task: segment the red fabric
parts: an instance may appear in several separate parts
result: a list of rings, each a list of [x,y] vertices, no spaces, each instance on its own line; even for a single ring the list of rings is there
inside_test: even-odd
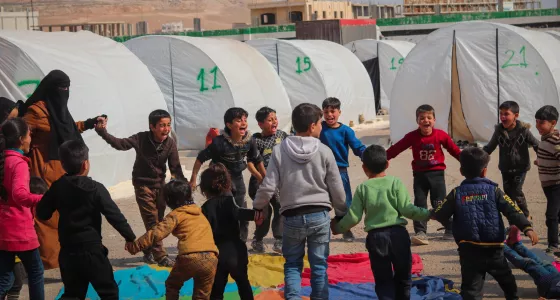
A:
[[[373,273],[372,274],[368,253],[356,253],[354,254],[344,254],[329,256],[327,260],[328,264],[327,275],[328,273],[329,284],[337,284],[340,282],[344,282],[353,284],[368,283],[374,282]],[[423,270],[423,264],[419,254],[412,254],[412,274],[419,275]],[[310,286],[311,269],[305,268],[302,274],[302,286]]]
[[[34,218],[32,213],[32,209],[41,200],[42,196],[40,195],[31,194],[29,190],[30,173],[29,168],[29,159],[17,151],[7,150],[5,152],[4,177],[3,184],[7,191],[7,202],[0,198],[0,250],[9,251],[26,251],[35,249],[39,247],[39,241],[34,226]]]
[[[387,159],[389,160],[394,158],[407,149],[412,147],[413,156],[412,167],[414,171],[420,171],[418,172],[445,170],[446,169],[445,160],[445,156],[443,152],[442,147],[446,148],[449,153],[458,160],[461,151],[453,141],[448,134],[441,130],[434,128],[432,134],[427,136],[422,135],[418,129],[409,133],[402,139],[392,146],[387,151]]]
[[[560,273],[560,262],[554,261],[553,260],[552,264]]]
[[[217,137],[220,133],[219,134],[219,129],[215,128],[210,128],[209,132],[207,133],[205,147],[208,147],[212,142],[213,138]]]

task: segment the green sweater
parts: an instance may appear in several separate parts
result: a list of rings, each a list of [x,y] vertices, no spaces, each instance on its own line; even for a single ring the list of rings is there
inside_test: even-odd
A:
[[[384,176],[386,177],[373,178],[366,181],[358,186],[353,197],[351,205],[348,212],[345,216],[336,226],[336,231],[341,232],[346,232],[361,221],[363,212],[365,212],[365,231],[398,225],[406,226],[408,221],[403,217],[419,221],[427,221],[430,216],[429,210],[415,206],[411,203],[409,194],[404,185],[398,178],[391,176]]]

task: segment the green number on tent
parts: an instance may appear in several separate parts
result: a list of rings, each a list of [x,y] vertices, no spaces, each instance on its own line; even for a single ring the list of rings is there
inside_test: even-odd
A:
[[[526,50],[525,46],[523,46],[520,51],[521,56],[522,54],[523,62],[519,64],[521,65],[519,66],[524,67],[526,68],[528,65],[526,61],[526,56],[525,54]]]
[[[395,58],[394,56],[391,60],[391,65],[390,70],[396,70],[399,68],[395,67]],[[402,65],[403,61],[404,63],[404,58],[400,58],[398,61],[398,65]]]
[[[200,81],[200,92],[203,92],[209,89],[206,87],[205,86],[205,69],[203,68],[201,68],[197,78],[198,81]]]
[[[527,68],[528,65],[526,61],[526,47],[522,46],[519,52],[519,53],[522,57],[522,61],[518,64],[516,64],[510,63],[514,57],[516,53],[516,52],[512,50],[508,50],[504,53],[510,55],[509,59],[503,64],[501,68],[504,69],[510,67],[518,66],[519,67]]]
[[[214,90],[222,87],[220,86],[222,85],[218,85],[217,82],[217,78],[218,72],[217,74],[218,68],[216,65],[210,72],[211,74],[212,72],[214,76],[212,89]]]
[[[33,90],[31,94],[27,94],[26,97],[29,98],[38,86],[40,84],[40,80],[23,80],[17,83],[18,87],[20,87],[28,85],[34,85],[34,86]]]
[[[296,73],[300,74],[302,73],[301,66],[301,58],[299,57],[297,57],[296,62],[297,64],[297,68]]]
[[[309,57],[304,57],[303,59],[303,63],[305,66],[305,67],[302,71],[302,61],[301,57],[297,57],[296,61],[297,67],[296,73],[301,74],[301,73],[309,71],[311,69],[312,65]]]
[[[515,55],[515,51],[511,50],[507,50],[505,53],[510,55],[509,59],[502,65],[502,68],[505,68],[513,66],[518,66],[518,64],[510,64],[510,62],[513,58]]]

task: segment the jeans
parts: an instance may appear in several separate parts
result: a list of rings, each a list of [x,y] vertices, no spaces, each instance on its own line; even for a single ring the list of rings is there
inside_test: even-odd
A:
[[[346,206],[349,208],[351,206],[352,200],[352,193],[349,175],[347,169],[348,168],[339,168],[339,170],[341,177],[346,197]]]
[[[11,287],[13,282],[13,271],[15,263],[15,256],[17,255],[22,262],[28,275],[28,284],[30,299],[33,300],[45,300],[44,285],[44,270],[38,249],[28,251],[16,252],[0,251],[0,295],[6,295],[8,291]]]
[[[558,231],[558,227],[560,208],[560,185],[552,185],[554,186],[543,187],[544,192],[547,200],[547,206],[545,215],[546,217],[546,223],[548,236],[548,245],[554,247],[558,247],[559,243]]]
[[[238,175],[232,175],[231,179],[232,181],[232,193],[235,199],[237,205],[242,208],[247,208],[247,203],[245,199],[246,189],[243,176],[242,174]],[[240,237],[242,241],[246,242],[248,237],[248,221],[239,221],[240,226]]]
[[[428,194],[430,194],[431,206],[435,209],[441,204],[447,195],[446,192],[445,175],[444,171],[429,171],[425,172],[414,172],[413,177],[414,205],[418,207],[428,208],[427,200]],[[414,221],[413,224],[415,233],[423,232],[427,232],[427,221]],[[450,231],[452,222],[450,220],[442,224],[448,232]]]
[[[529,212],[527,203],[522,189],[526,176],[527,172],[514,172],[510,173],[502,173],[504,193],[516,202],[519,207],[523,212],[526,217],[528,217],[530,213]]]
[[[296,216],[284,217],[284,222],[283,243],[282,247],[283,255],[286,261],[284,265],[285,283],[285,299],[290,300],[297,299],[301,299],[300,293],[301,289],[301,276],[306,243],[308,248],[308,257],[311,268],[311,299],[318,300],[325,300],[329,299],[327,270],[327,257],[329,256],[330,228],[330,218],[327,210],[324,211]]]
[[[529,274],[537,285],[542,276],[549,275],[552,273],[558,273],[557,269],[552,264],[541,261],[537,256],[524,246],[521,242],[517,242],[517,243],[511,246],[504,245],[504,256],[516,267],[524,271]]]
[[[371,267],[375,280],[375,291],[379,300],[390,300],[394,299],[401,300],[410,299],[410,293],[412,282],[411,277],[412,261],[410,237],[405,227],[401,226],[394,226],[370,230],[366,240],[366,248],[368,249]]]

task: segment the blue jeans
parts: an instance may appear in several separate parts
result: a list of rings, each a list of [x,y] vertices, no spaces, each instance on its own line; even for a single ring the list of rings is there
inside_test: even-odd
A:
[[[33,300],[45,300],[44,287],[44,276],[43,278],[44,268],[40,257],[39,250],[35,249],[30,251],[16,252],[0,251],[0,295],[5,295],[11,287],[13,280],[13,271],[15,263],[15,256],[17,255],[22,262],[28,275],[28,284],[30,299]]]
[[[345,191],[346,199],[346,206],[349,208],[351,206],[352,200],[352,192],[351,187],[350,180],[347,169],[345,168],[341,170],[339,169],[343,185]]]
[[[558,273],[558,271],[552,264],[545,262],[541,261],[537,256],[528,249],[520,242],[519,242],[509,247],[504,244],[504,255],[513,265],[529,274],[537,285],[541,277],[553,273]]]
[[[311,289],[312,287],[311,299],[318,300],[329,300],[327,269],[327,257],[329,256],[330,228],[330,218],[327,210],[325,211],[303,215],[284,217],[284,226],[282,251],[286,261],[284,265],[285,283],[285,300],[301,299],[301,275],[303,268],[303,262],[305,254],[305,246],[307,241],[308,253],[308,257],[311,268]]]

